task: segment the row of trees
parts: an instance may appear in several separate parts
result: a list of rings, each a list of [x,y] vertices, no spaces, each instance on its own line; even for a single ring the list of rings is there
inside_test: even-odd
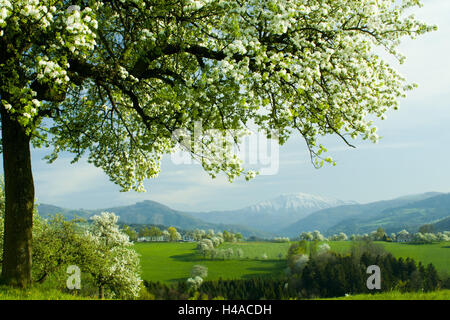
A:
[[[155,241],[159,240],[164,241],[178,241],[182,239],[182,237],[175,227],[172,226],[167,228],[166,230],[162,230],[156,226],[152,226],[151,225],[149,229],[147,226],[139,228],[138,232],[133,228],[125,224],[122,228],[124,233],[128,235],[131,241],[139,241],[143,240],[148,241]]]
[[[450,231],[439,232],[435,233],[430,232],[422,233],[423,232],[410,233],[406,230],[403,230],[398,233],[391,235],[393,241],[405,242],[424,243],[443,242],[450,241]]]
[[[188,286],[189,289],[194,290],[194,291],[198,289],[202,283],[204,278],[206,278],[208,274],[208,269],[206,266],[200,265],[194,265],[190,273],[190,278],[188,278],[186,282]]]
[[[414,233],[410,233],[406,230],[402,230],[397,233],[392,233],[389,237],[384,229],[380,227],[378,229],[366,234],[353,234],[349,237],[343,232],[330,236],[327,238],[320,233],[321,232],[316,230],[313,232],[304,232],[299,236],[300,240],[313,241],[345,241],[349,240],[353,241],[357,240],[388,241],[426,243],[450,241],[450,231],[439,232],[435,233],[431,232],[426,232],[431,230],[428,224],[420,228],[418,232]]]
[[[326,237],[321,234],[320,231],[316,230],[312,232],[302,232],[299,237],[301,239],[299,240],[314,241],[325,241],[326,239]]]
[[[373,241],[383,241],[390,240],[383,228],[380,227],[376,230],[370,233],[371,234],[366,234],[362,235],[354,234],[349,237],[343,232],[329,236],[328,238],[321,234],[320,231],[316,230],[312,232],[303,232],[299,235],[300,240],[313,241],[327,241],[325,240],[334,241],[339,241],[356,240],[369,239]]]
[[[185,235],[195,241],[199,241],[203,239],[223,238],[223,242],[236,242],[241,241],[243,240],[243,236],[241,233],[224,230],[223,232],[215,232],[212,228],[207,231],[206,231],[202,229],[194,229],[196,230],[188,231],[185,234]]]
[[[290,238],[286,237],[276,237],[272,239],[272,241],[281,243],[286,242],[290,242]]]
[[[197,247],[198,253],[204,257],[204,258],[208,257],[212,259],[227,259],[231,258],[234,254],[233,248],[224,249],[220,249],[217,247],[224,242],[223,238],[218,237],[214,237],[210,239],[205,238],[199,241]],[[243,251],[239,249],[235,251],[237,256],[243,255]]]
[[[424,243],[443,242],[450,241],[450,231],[447,231],[435,233],[429,233],[431,232],[424,233],[420,232],[411,233],[404,229],[396,233],[391,233],[389,237],[381,227],[376,230],[368,234],[359,235],[359,234],[350,236],[350,240],[364,240],[396,242],[403,242]]]

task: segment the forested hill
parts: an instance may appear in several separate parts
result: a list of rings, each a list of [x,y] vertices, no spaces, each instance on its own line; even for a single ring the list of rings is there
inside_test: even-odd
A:
[[[328,235],[343,232],[348,234],[367,233],[382,227],[388,232],[396,232],[405,229],[416,232],[422,224],[434,223],[449,216],[450,216],[450,194],[430,193],[426,193],[418,195],[403,197],[385,201],[381,201],[364,204],[342,206],[318,211],[305,218],[298,221],[290,227],[280,231],[280,234],[285,234],[289,236],[297,235],[304,231],[318,230]]]
[[[446,231],[450,230],[450,216],[448,217],[443,219],[438,221],[439,222],[434,223],[433,228],[435,232],[439,232]]]
[[[398,232],[405,229],[411,232],[417,232],[421,225],[435,223],[445,218],[450,217],[450,194],[443,194],[417,201],[412,202],[401,206],[386,209],[367,217],[361,216],[349,220],[343,221],[327,231],[330,233],[336,233],[342,230],[349,234],[356,233],[367,233],[381,227],[389,234],[393,232]]]

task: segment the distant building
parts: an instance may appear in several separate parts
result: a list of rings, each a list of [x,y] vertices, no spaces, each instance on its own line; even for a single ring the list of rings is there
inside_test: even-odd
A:
[[[169,242],[169,239],[165,236],[152,237],[146,236],[148,237],[139,237],[137,240],[137,242]],[[181,237],[181,239],[175,241],[184,242],[195,242],[195,240],[191,237],[187,235],[185,235]]]
[[[183,235],[181,241],[186,242],[195,242],[195,240],[191,237],[187,235]]]
[[[152,237],[146,236],[148,237],[139,237],[137,240],[137,242],[166,242],[169,240],[164,237],[165,236]]]

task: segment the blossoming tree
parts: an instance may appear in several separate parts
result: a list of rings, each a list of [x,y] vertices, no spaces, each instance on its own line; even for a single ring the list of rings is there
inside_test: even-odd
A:
[[[128,235],[121,231],[117,223],[119,218],[113,213],[103,212],[99,215],[92,216],[93,223],[91,228],[86,235],[88,251],[91,255],[89,262],[85,267],[92,276],[99,289],[99,299],[104,298],[105,287],[110,288],[110,293],[119,298],[136,298],[139,294],[141,287],[139,255],[132,248],[132,244],[129,240]]]
[[[7,283],[27,287],[31,278],[31,238],[34,191],[29,147],[54,146],[48,161],[54,161],[61,151],[73,152],[75,161],[85,156],[125,190],[142,190],[143,179],[155,177],[159,173],[161,156],[177,147],[173,134],[180,127],[191,133],[200,120],[204,129],[215,129],[220,132],[239,132],[252,122],[270,137],[275,130],[281,144],[295,132],[304,137],[315,166],[330,160],[318,138],[328,134],[338,135],[350,146],[349,138],[361,137],[377,141],[376,129],[367,116],[382,117],[389,108],[397,108],[399,98],[412,87],[373,51],[376,46],[404,61],[397,49],[401,36],[414,37],[434,29],[405,14],[409,8],[420,5],[419,0],[312,0],[308,1],[264,0],[72,0],[0,0],[0,108],[6,195],[5,234],[2,276]],[[196,140],[188,150],[212,176],[224,171],[230,179],[247,174],[237,156],[229,153],[230,145],[240,138],[234,133],[232,139],[206,137]],[[223,151],[227,157],[215,157]]]

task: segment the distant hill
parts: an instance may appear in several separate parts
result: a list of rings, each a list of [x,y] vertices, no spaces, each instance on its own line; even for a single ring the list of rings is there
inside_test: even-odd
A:
[[[46,217],[60,213],[70,219],[77,217],[88,218],[103,211],[113,212],[120,217],[120,222],[126,224],[139,224],[172,226],[186,230],[197,229],[212,229],[216,231],[230,230],[241,233],[246,237],[253,236],[262,237],[266,237],[270,234],[235,224],[215,224],[207,222],[194,218],[183,212],[172,209],[155,201],[146,200],[132,205],[94,210],[86,210],[82,209],[78,210],[67,209],[45,204],[38,205],[38,211],[41,216]]]
[[[384,228],[387,233],[396,232],[405,229],[415,233],[422,224],[435,224],[435,231],[449,230],[450,218],[450,194],[434,193],[427,193],[365,204],[356,204],[352,202],[316,196],[302,193],[297,194],[287,194],[250,206],[238,210],[228,211],[194,212],[184,212],[176,210],[157,202],[148,200],[131,205],[95,210],[77,210],[62,208],[47,204],[42,204],[38,206],[39,215],[46,217],[60,213],[69,218],[79,217],[88,219],[93,215],[105,211],[113,212],[120,216],[120,222],[127,224],[156,225],[173,226],[182,230],[203,229],[212,229],[216,231],[229,230],[242,233],[246,237],[269,238],[276,235],[280,236],[297,237],[301,232],[318,230],[327,236],[341,232],[350,235],[368,233],[380,227]]]
[[[443,219],[433,224],[434,230],[436,232],[450,231],[450,216],[448,217]]]
[[[359,233],[365,230],[374,227],[369,222],[379,218],[379,214],[388,209],[397,208],[412,203],[441,195],[440,193],[431,192],[422,194],[402,197],[391,200],[381,201],[364,204],[345,205],[317,211],[287,227],[279,231],[278,234],[291,237],[298,236],[301,232],[308,231],[318,230],[325,234],[333,234],[338,232],[355,233]],[[366,228],[361,227],[364,223]]]
[[[328,230],[327,233],[337,233],[341,231],[351,234],[356,233],[367,233],[381,226],[388,234],[405,229],[411,232],[417,232],[421,225],[434,223],[450,216],[450,194],[443,194],[424,199],[419,201],[415,201],[404,205],[386,209],[380,212],[367,216],[354,217],[353,219],[343,221]]]
[[[86,219],[93,215],[94,210],[89,210],[79,209],[75,210],[69,209],[64,208],[48,204],[39,204],[38,207],[38,212],[40,216],[46,218],[50,216],[53,216],[57,214],[61,214],[63,215],[68,219],[72,219],[76,217],[80,218],[84,218]]]
[[[194,212],[189,215],[205,221],[213,223],[228,223],[232,221],[238,225],[242,225],[264,231],[273,233],[292,224],[300,219],[305,217],[314,212],[322,209],[356,203],[353,201],[347,201],[303,193],[298,193],[294,194],[283,194],[273,199],[267,200],[251,206],[236,210],[203,212]]]

